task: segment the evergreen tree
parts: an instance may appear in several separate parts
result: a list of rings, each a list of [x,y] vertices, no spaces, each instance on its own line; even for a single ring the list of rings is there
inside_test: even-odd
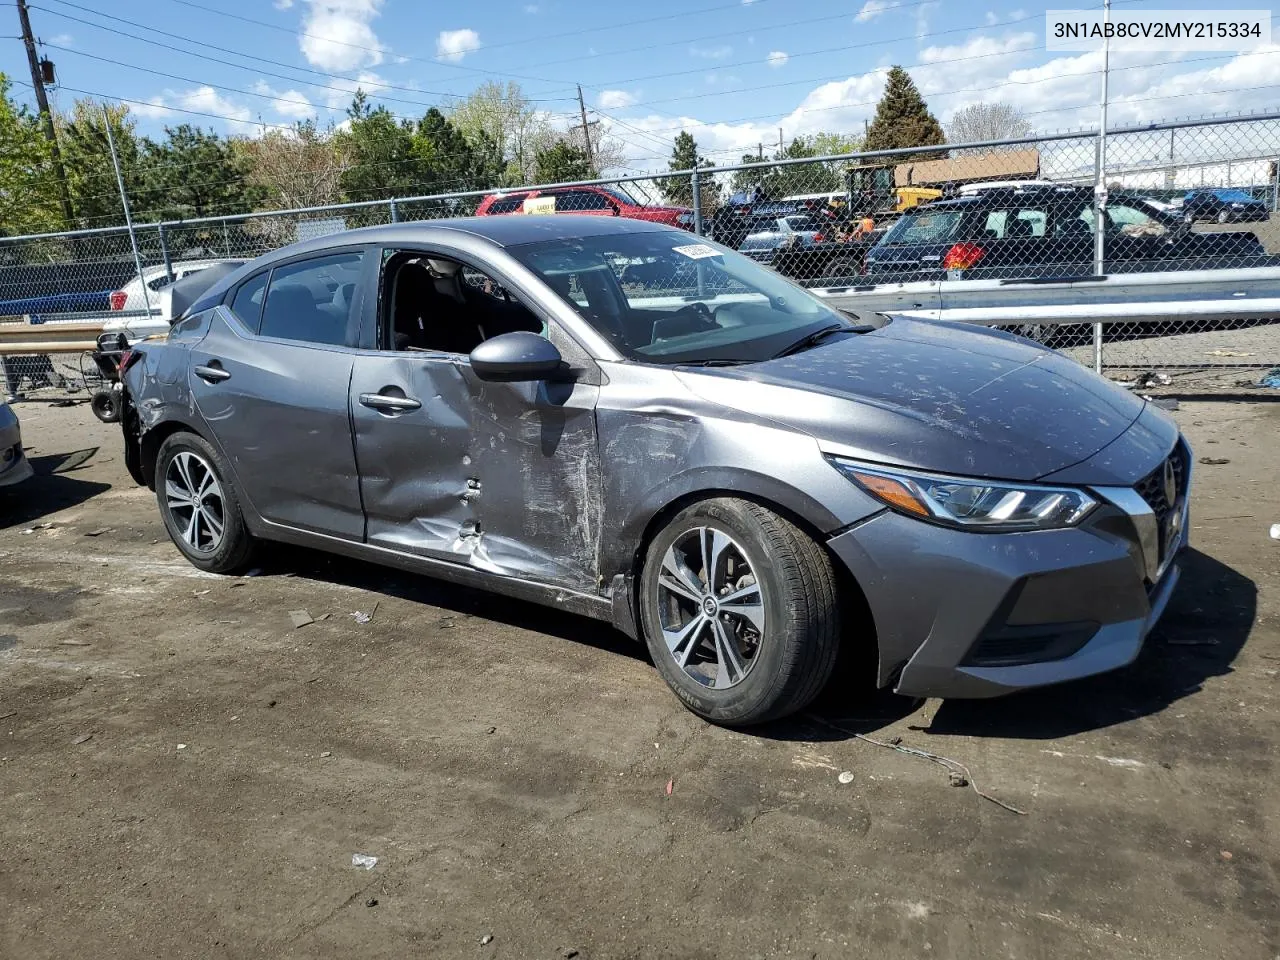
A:
[[[174,127],[165,127],[165,140],[158,143],[145,138],[142,142],[142,168],[143,192],[148,201],[148,219],[178,220],[247,212],[252,210],[259,194],[246,177],[248,166],[245,158],[233,148],[226,137],[185,124]]]
[[[593,173],[584,151],[566,140],[561,139],[549,147],[538,150],[535,156],[534,182],[538,184],[547,184],[588,180],[593,178]]]
[[[362,201],[410,196],[424,192],[418,187],[424,179],[414,141],[415,126],[409,121],[398,121],[385,106],[373,107],[362,90],[357,92],[347,112],[350,122],[348,130],[338,134],[340,147],[349,158],[349,163],[341,178],[342,193],[347,201]]]
[[[877,106],[875,116],[867,135],[865,146],[869,151],[945,144],[946,140],[942,127],[930,111],[914,82],[901,66],[893,66],[888,73],[885,91]]]
[[[669,171],[682,171],[711,165],[710,161],[699,155],[696,141],[690,133],[682,131],[674,139]],[[664,178],[658,181],[661,191],[666,202],[675,205],[691,207],[693,202],[692,177],[686,176]],[[708,215],[719,202],[720,186],[713,176],[708,175],[700,178],[701,207]]]

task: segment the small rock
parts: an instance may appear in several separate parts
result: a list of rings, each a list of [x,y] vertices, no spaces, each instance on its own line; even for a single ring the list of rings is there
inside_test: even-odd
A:
[[[496,726],[491,726],[487,728],[486,734],[493,735],[496,731]]]
[[[101,528],[97,528],[91,531],[86,532],[83,536],[90,537],[98,537],[109,532],[111,528],[103,527]]]
[[[853,782],[855,776],[849,771],[842,771],[837,777],[839,784],[848,784]]]
[[[177,746],[177,750],[180,751],[187,749],[187,744],[183,743],[179,743]]]
[[[332,756],[331,751],[323,751],[320,755],[321,758],[328,758]]]
[[[1219,458],[1209,457],[1201,457],[1198,462],[1205,465],[1225,465],[1230,463],[1230,458]]]
[[[87,742],[91,740],[93,736],[91,732],[77,737],[72,741],[73,745],[79,745]]]
[[[580,955],[577,949],[571,947],[569,948],[565,948],[562,952],[562,957],[566,960],[572,960]]]
[[[1220,851],[1220,856],[1223,861],[1228,861],[1232,860],[1233,856],[1232,852],[1225,850]]]
[[[372,870],[378,861],[378,857],[356,853],[352,855],[351,866],[367,870]]]
[[[288,615],[295,629],[300,628],[304,626],[315,622],[306,610],[294,610],[289,612]]]
[[[492,942],[494,938],[492,934],[485,934],[480,940],[480,945],[487,945]]]
[[[379,902],[377,898],[369,898],[365,903],[366,907],[371,908],[377,906]]]

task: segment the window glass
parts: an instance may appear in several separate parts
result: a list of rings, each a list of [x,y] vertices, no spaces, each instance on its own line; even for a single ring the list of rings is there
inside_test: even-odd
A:
[[[1127,236],[1162,236],[1168,232],[1166,226],[1139,208],[1121,204],[1112,203],[1107,206],[1106,211],[1114,229]]]
[[[885,236],[883,243],[890,244],[917,244],[940,243],[952,239],[956,233],[962,218],[962,212],[958,210],[938,210],[905,216],[892,226]]]
[[[263,271],[244,282],[237,291],[230,307],[231,311],[250,331],[257,332],[263,296],[270,271]]]
[[[171,281],[167,275],[162,273],[158,276],[148,281],[147,286],[152,291],[159,291],[170,285]]]
[[[347,341],[347,331],[352,314],[362,255],[358,253],[344,253],[290,264],[274,269],[263,308],[259,332],[262,336],[339,346]]]
[[[769,359],[807,333],[829,326],[848,326],[845,320],[822,301],[740,254],[676,230],[575,238],[514,246],[507,249],[580,313],[582,318],[630,358],[654,363],[747,362]]]
[[[580,190],[572,190],[554,193],[557,212],[565,211],[567,212],[611,209],[605,197],[592,191]]]
[[[521,209],[523,202],[528,195],[524,193],[506,196],[498,199],[488,208],[488,213],[493,214],[506,214],[515,212]]]

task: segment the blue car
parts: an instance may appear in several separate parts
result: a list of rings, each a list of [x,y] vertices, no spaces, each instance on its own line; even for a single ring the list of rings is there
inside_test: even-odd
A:
[[[1189,191],[1184,198],[1182,208],[1184,219],[1189,223],[1200,221],[1214,221],[1224,224],[1231,222],[1260,222],[1269,220],[1270,211],[1266,203],[1242,190],[1218,188]]]

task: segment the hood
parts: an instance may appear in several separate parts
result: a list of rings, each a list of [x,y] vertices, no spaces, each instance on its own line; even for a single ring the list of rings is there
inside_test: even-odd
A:
[[[693,392],[713,402],[805,431],[834,452],[869,461],[953,474],[1030,481],[1087,460],[1126,431],[1142,413],[1145,402],[1063,356],[1016,337],[979,328],[897,318],[875,332],[831,340],[793,356],[746,366],[679,371],[678,375]]]

